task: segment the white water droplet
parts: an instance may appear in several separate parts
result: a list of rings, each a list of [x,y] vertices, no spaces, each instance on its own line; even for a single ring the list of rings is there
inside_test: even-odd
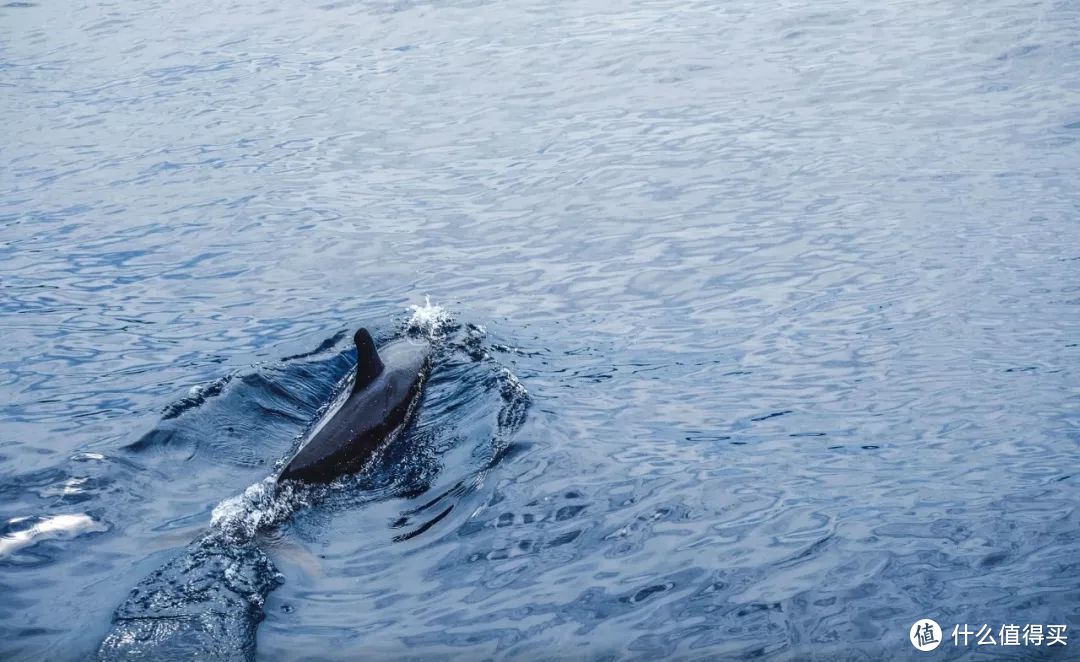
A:
[[[434,340],[441,336],[452,322],[453,318],[447,310],[441,306],[432,304],[429,296],[425,296],[425,305],[411,305],[407,308],[413,312],[407,324],[407,329],[412,332],[421,333]]]

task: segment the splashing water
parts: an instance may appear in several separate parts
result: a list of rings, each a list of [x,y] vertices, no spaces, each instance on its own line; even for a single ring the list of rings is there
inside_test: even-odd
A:
[[[424,335],[433,341],[438,339],[452,327],[453,318],[449,312],[441,306],[432,304],[429,296],[425,296],[425,305],[410,305],[407,310],[411,310],[412,314],[406,325],[406,330],[411,333]]]
[[[271,476],[246,488],[243,493],[224,500],[213,509],[211,516],[211,526],[228,541],[238,544],[251,540],[257,532],[285,521],[298,509],[309,505],[314,495],[309,490],[290,483],[278,485],[275,476]]]

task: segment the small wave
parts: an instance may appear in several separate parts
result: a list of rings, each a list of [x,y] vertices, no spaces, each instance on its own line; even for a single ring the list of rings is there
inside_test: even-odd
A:
[[[339,342],[347,336],[347,332],[343,330],[328,338],[321,343],[314,350],[284,357],[282,360],[284,362],[313,357],[333,349]]]
[[[225,386],[236,376],[234,372],[207,384],[198,384],[192,387],[187,395],[179,400],[167,406],[162,413],[162,420],[177,418],[186,411],[198,407],[209,399],[221,394]]]
[[[500,394],[506,405],[499,410],[498,418],[500,433],[500,440],[504,446],[509,443],[511,437],[524,423],[527,411],[531,403],[528,391],[515,374],[503,366],[499,372]]]

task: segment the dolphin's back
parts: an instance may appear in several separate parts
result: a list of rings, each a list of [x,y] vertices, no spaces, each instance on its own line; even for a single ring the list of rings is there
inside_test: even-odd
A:
[[[329,482],[343,474],[356,471],[364,464],[392,431],[404,422],[412,402],[417,394],[428,359],[429,349],[427,343],[417,344],[404,339],[387,345],[374,357],[364,355],[374,351],[374,345],[366,346],[360,331],[357,335],[358,359],[357,382],[346,400],[301,448],[279,475],[278,480],[298,480],[317,483]],[[373,361],[379,365],[375,375],[370,367]]]

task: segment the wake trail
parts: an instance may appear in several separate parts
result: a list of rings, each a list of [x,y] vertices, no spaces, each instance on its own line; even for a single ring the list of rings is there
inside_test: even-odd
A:
[[[438,468],[431,457],[418,448],[412,456],[397,439],[385,444],[359,474],[343,477],[327,485],[311,486],[292,482],[276,483],[276,472],[219,503],[212,511],[210,526],[204,535],[187,545],[177,556],[141,581],[115,611],[112,628],[98,650],[98,659],[200,657],[223,660],[254,660],[256,627],[264,616],[262,608],[268,594],[285,580],[259,545],[260,534],[287,523],[298,510],[347,492],[355,505],[426,492]],[[436,498],[437,502],[458,492],[477,489],[511,443],[513,435],[524,422],[529,405],[528,393],[510,370],[498,364],[482,346],[483,328],[476,325],[459,326],[447,310],[428,301],[422,306],[410,306],[411,316],[401,325],[400,333],[428,338],[436,349],[436,360],[455,365],[445,371],[452,376],[480,364],[488,375],[476,384],[500,402],[494,414],[494,434],[487,441],[486,460],[458,480],[458,488]],[[459,383],[442,383],[443,399],[458,400],[470,397]],[[445,515],[444,511],[411,532],[393,537],[397,541],[408,540],[429,530]],[[398,435],[411,445],[422,446],[430,431],[409,436],[409,427],[416,425],[415,419]],[[422,507],[409,514],[413,516],[428,508]],[[307,438],[311,425],[299,438]]]

